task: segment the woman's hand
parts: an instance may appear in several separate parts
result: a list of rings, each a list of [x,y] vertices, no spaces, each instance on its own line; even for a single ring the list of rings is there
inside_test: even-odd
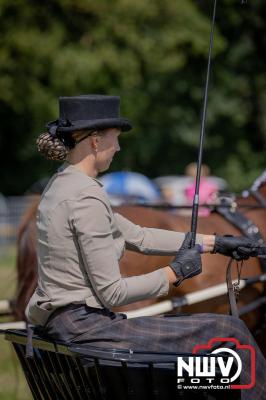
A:
[[[248,238],[240,236],[236,236],[224,235],[226,236],[215,235],[215,241],[214,246],[213,253],[218,253],[227,256],[231,257],[239,261],[247,259],[251,256],[257,256],[259,250],[260,244],[257,242]]]
[[[192,233],[187,233],[181,247],[173,260],[170,264],[170,268],[174,271],[177,279],[172,283],[177,286],[184,280],[192,277],[198,274],[202,271],[202,268],[200,252],[200,246],[198,245],[192,248],[189,248],[191,241]]]

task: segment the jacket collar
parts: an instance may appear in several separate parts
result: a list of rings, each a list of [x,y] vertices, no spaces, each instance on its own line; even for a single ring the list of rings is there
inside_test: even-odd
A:
[[[76,173],[80,173],[86,176],[86,174],[77,168],[73,165],[66,161],[58,168],[57,172],[60,173],[64,171],[66,171]],[[102,188],[103,186],[103,184],[97,179],[90,176],[87,177],[90,178],[97,182]]]

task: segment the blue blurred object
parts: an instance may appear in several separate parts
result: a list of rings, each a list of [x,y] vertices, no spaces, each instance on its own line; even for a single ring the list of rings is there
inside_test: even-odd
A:
[[[118,199],[126,201],[131,200],[129,201],[146,202],[157,202],[161,200],[159,187],[148,178],[146,176],[139,173],[124,171],[115,172],[106,174],[99,178],[103,185],[107,193],[110,195],[111,199]]]

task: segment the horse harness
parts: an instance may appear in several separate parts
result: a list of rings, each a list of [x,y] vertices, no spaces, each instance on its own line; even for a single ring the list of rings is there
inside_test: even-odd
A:
[[[220,205],[215,207],[214,211],[221,215],[234,226],[241,231],[243,235],[259,243],[259,244],[263,244],[264,240],[262,235],[260,232],[258,227],[249,219],[242,213],[237,209],[237,205],[232,198],[225,197],[220,199]],[[266,258],[260,258],[263,273],[266,273]],[[260,201],[261,206],[264,207],[266,206],[266,200],[257,192],[262,198],[263,203]],[[256,199],[258,198],[254,196]]]
[[[248,192],[248,194],[252,195],[262,207],[266,207],[266,200],[264,197],[258,190],[262,184],[266,182],[266,170],[264,170],[264,172],[256,179]]]
[[[249,219],[242,213],[237,209],[237,205],[233,198],[225,197],[220,198],[220,205],[216,206],[214,210],[216,212],[222,216],[234,226],[241,231],[243,235],[261,244],[264,242],[263,236],[260,232],[258,227]],[[238,291],[237,286],[232,284],[231,267],[233,259],[231,259],[228,265],[226,276],[231,314],[237,317],[239,316],[236,301],[235,295]],[[256,190],[251,189],[249,192],[258,202],[263,208],[266,207],[266,201],[262,195]],[[266,258],[260,258],[261,265],[263,273],[266,274]],[[240,280],[240,278],[242,264],[239,271],[238,269],[238,276]]]

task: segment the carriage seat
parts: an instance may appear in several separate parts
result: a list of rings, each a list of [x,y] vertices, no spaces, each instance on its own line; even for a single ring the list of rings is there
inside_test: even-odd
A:
[[[26,330],[7,330],[4,338],[12,343],[16,352],[34,399],[39,400],[85,400],[140,400],[193,399],[201,400],[224,399],[240,399],[240,393],[235,390],[219,390],[212,391],[208,390],[185,390],[177,388],[176,362],[178,354],[170,353],[135,352],[130,350],[106,349],[88,345],[84,346],[74,345],[68,346],[61,343],[45,340],[37,335],[33,335],[33,358],[26,358],[26,350],[27,334]]]

